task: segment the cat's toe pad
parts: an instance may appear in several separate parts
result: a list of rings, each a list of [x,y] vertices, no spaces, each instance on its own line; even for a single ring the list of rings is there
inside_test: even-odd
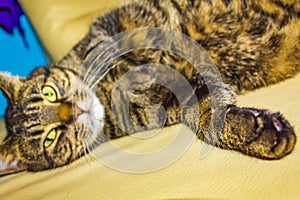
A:
[[[284,119],[280,113],[272,113],[266,110],[263,110],[251,108],[241,108],[234,106],[230,106],[228,110],[226,120],[228,125],[227,130],[224,134],[223,140],[230,145],[231,148],[238,150],[248,155],[264,159],[279,159],[292,152],[294,148],[296,141],[296,136],[293,128],[288,121]]]

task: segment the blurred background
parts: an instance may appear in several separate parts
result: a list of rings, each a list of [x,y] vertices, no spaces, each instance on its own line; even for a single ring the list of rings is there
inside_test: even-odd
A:
[[[0,71],[10,72],[12,75],[25,76],[29,74],[31,70],[38,66],[47,65],[47,60],[43,52],[43,50],[31,26],[29,21],[23,13],[19,6],[15,0],[0,0]],[[4,114],[7,104],[5,98],[0,91],[0,116],[1,118]]]

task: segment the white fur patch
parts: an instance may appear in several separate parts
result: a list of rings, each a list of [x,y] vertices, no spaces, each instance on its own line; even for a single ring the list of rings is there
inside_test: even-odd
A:
[[[86,124],[86,126],[90,127],[91,133],[92,134],[88,136],[90,141],[94,141],[97,137],[98,135],[101,131],[104,125],[105,112],[103,106],[98,99],[95,94],[91,94],[89,98],[84,101],[78,103],[78,107],[85,111],[84,112],[83,114],[79,115],[78,120]]]

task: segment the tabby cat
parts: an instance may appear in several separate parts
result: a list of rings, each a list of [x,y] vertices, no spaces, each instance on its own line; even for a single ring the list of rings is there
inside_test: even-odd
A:
[[[0,145],[0,175],[25,171],[40,171],[66,165],[90,152],[94,147],[110,139],[121,137],[142,130],[180,123],[184,123],[193,130],[198,137],[208,143],[224,149],[238,151],[244,154],[262,159],[279,159],[291,153],[295,145],[296,137],[293,128],[280,114],[261,109],[237,107],[234,102],[235,95],[247,91],[272,84],[294,76],[300,69],[300,0],[143,0],[129,3],[101,16],[95,20],[86,36],[62,59],[58,63],[36,69],[26,78],[15,77],[5,73],[0,73],[0,87],[8,102],[5,116],[7,135]],[[107,48],[106,42],[118,33],[144,27],[159,27],[183,33],[199,43],[208,53],[221,74],[224,84],[215,84],[212,91],[208,90],[208,86],[200,72],[187,61],[174,53],[157,49],[134,50],[113,60],[101,78],[96,81],[93,72],[84,64],[94,51]],[[182,95],[184,99],[180,106],[178,98],[170,89],[162,85],[153,83],[148,71],[147,67],[137,70],[133,81],[142,85],[134,90],[124,91],[121,86],[117,89],[115,84],[123,75],[139,66],[148,63],[158,63],[169,66],[181,73],[191,86],[197,98],[197,105],[191,103],[190,96]],[[214,114],[223,114],[212,108],[212,95],[215,91],[223,104],[224,124],[218,132],[209,129]],[[126,96],[127,100],[131,123],[125,116],[122,105]],[[162,108],[167,115],[161,123],[161,114],[155,106]],[[173,82],[180,88],[180,82],[174,77]],[[158,42],[149,37],[149,43]],[[146,128],[138,130],[135,125]],[[119,95],[113,96],[116,89]],[[160,122],[156,124],[151,121]]]

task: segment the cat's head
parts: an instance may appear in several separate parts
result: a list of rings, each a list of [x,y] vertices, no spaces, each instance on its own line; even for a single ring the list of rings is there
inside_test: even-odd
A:
[[[8,102],[5,117],[7,131],[7,135],[0,145],[0,175],[26,170],[31,171],[38,171],[65,165],[79,157],[89,148],[87,145],[92,145],[99,131],[103,126],[104,110],[94,92],[85,85],[77,76],[76,72],[70,69],[64,69],[57,66],[38,68],[32,72],[28,78],[21,78],[9,75],[10,74],[0,73],[0,87]]]

